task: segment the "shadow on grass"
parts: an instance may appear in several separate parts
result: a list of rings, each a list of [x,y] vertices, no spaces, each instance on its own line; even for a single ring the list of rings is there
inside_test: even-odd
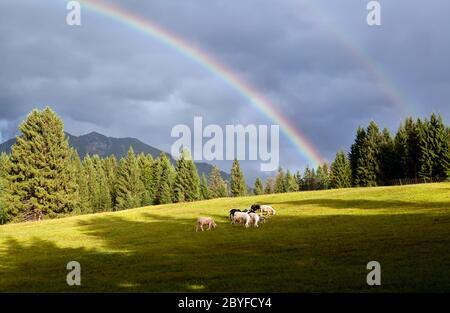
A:
[[[220,222],[216,231],[195,233],[193,219],[177,218],[144,212],[141,220],[136,221],[117,216],[96,217],[80,222],[72,231],[77,231],[100,244],[92,249],[83,247],[73,248],[63,246],[67,243],[83,246],[83,242],[71,242],[70,235],[66,241],[62,238],[47,240],[35,238],[25,244],[9,238],[0,254],[0,291],[79,292],[126,292],[130,291],[165,292],[335,292],[356,291],[360,292],[377,291],[449,291],[450,269],[450,229],[447,223],[436,222],[436,217],[430,214],[378,215],[344,215],[313,217],[298,217],[276,216],[258,229],[246,229],[229,223],[225,216],[219,216]],[[365,266],[371,260],[381,261],[383,273],[383,289],[373,290],[366,286],[365,281],[367,273]],[[66,285],[66,264],[72,260],[80,262],[82,269],[82,287],[70,287]],[[326,200],[322,203],[345,205],[340,202]]]

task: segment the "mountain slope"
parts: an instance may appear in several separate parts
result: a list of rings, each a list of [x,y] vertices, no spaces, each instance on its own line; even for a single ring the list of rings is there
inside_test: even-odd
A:
[[[126,156],[130,146],[132,146],[136,154],[142,153],[146,154],[150,154],[155,158],[159,156],[163,151],[146,144],[135,138],[118,138],[110,137],[94,132],[80,136],[76,136],[66,133],[69,139],[70,145],[76,149],[82,158],[87,154],[92,155],[97,154],[102,157],[113,155],[118,159],[122,157]],[[200,176],[204,173],[207,177],[212,169],[212,165],[204,162],[195,162]],[[14,138],[0,144],[0,152],[10,153],[12,145],[17,141]],[[229,181],[230,177],[229,173],[221,172],[222,176],[225,180]],[[175,164],[175,161],[170,154],[166,153],[171,161]]]

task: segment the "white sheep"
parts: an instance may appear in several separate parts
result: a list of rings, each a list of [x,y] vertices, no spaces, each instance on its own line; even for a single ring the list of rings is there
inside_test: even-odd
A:
[[[235,212],[233,218],[233,224],[238,223],[242,224],[245,228],[249,228],[250,227],[251,219],[250,215],[248,213],[242,212]]]
[[[255,227],[259,227],[259,221],[264,222],[264,217],[260,217],[258,214],[254,213],[249,213],[250,218],[251,220],[251,224]]]
[[[274,208],[268,205],[261,205],[261,214],[267,213],[267,215],[275,215],[276,213],[275,209],[272,209]]]
[[[197,233],[200,228],[202,232],[204,230],[203,226],[207,225],[208,227],[207,229],[208,231],[217,227],[217,226],[213,219],[209,217],[201,217],[197,219],[196,226],[196,231]]]

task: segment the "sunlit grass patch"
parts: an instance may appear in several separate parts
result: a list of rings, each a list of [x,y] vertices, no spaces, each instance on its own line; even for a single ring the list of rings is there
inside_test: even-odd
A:
[[[0,226],[0,291],[79,292],[128,291],[165,292],[275,292],[416,291],[450,291],[450,226],[450,183],[424,185],[303,192],[252,197],[217,199],[206,201],[155,206],[111,213],[78,216],[32,223],[11,224]],[[278,212],[258,229],[246,229],[229,223],[228,213],[231,208],[245,208],[256,202],[272,204]],[[367,262],[378,260],[382,267],[382,286],[375,290],[367,287],[365,274]],[[79,289],[66,285],[66,266],[69,261],[77,261],[81,264],[82,285]],[[219,226],[215,230],[196,233],[193,227],[198,216],[212,216]]]

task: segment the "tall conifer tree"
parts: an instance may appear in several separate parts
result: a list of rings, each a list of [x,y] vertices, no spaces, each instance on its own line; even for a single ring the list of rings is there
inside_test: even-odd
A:
[[[98,212],[111,211],[113,207],[111,196],[110,188],[106,174],[104,169],[103,162],[98,155],[94,155],[92,159],[94,169],[95,173],[95,180],[96,178],[94,194],[95,200],[94,212]]]
[[[210,198],[209,194],[208,183],[207,179],[204,172],[203,174],[202,172],[202,176],[200,186],[200,199],[204,200],[208,200]]]
[[[71,159],[72,153],[65,135],[63,123],[53,110],[47,107],[42,111],[36,109],[31,112],[24,123],[20,127],[21,134],[16,139],[16,143],[12,148],[11,156],[7,172],[8,183],[4,198],[5,204],[9,209],[9,214],[20,219],[35,220],[45,215],[51,216],[73,212],[76,208],[79,200],[78,187],[75,177],[75,170]]]
[[[154,196],[152,192],[152,166],[154,161],[152,155],[144,155],[142,152],[137,158],[140,170],[141,175],[140,176],[141,181],[144,187],[144,190],[142,194],[142,205],[145,206],[151,205],[153,202],[153,198]]]
[[[114,209],[116,202],[116,190],[117,168],[117,161],[115,156],[113,155],[110,156],[103,160],[103,165],[106,177],[108,182],[112,206]]]
[[[285,175],[286,175],[283,169],[280,167],[278,170],[276,177],[275,176],[274,191],[276,193],[282,193],[286,192],[286,182]]]
[[[194,201],[200,199],[200,181],[197,170],[195,164],[191,158],[190,154],[186,149],[180,156],[177,161],[175,171],[176,173],[173,188],[173,202]]]
[[[155,197],[155,204],[166,204],[172,202],[172,190],[175,178],[175,172],[173,167],[170,161],[165,153],[161,153],[157,161],[157,167],[156,172],[159,176],[157,180],[156,192]]]
[[[285,184],[284,182],[286,192],[294,192],[298,191],[298,185],[296,181],[295,176],[291,174],[290,170],[287,170],[285,177]]]
[[[210,198],[216,198],[227,197],[228,193],[227,190],[227,186],[221,175],[219,168],[217,166],[213,166],[213,167],[209,176],[208,185]]]
[[[254,194],[257,195],[261,195],[265,192],[264,191],[263,183],[260,177],[257,177],[255,181],[254,188]]]
[[[116,210],[120,210],[140,207],[142,204],[142,195],[144,192],[144,187],[140,175],[140,170],[135,153],[132,147],[130,147],[126,158],[122,158],[120,161],[117,173],[116,194]]]
[[[331,184],[332,188],[347,188],[351,187],[352,176],[351,175],[351,168],[350,163],[347,157],[344,152],[341,150],[336,153],[335,159],[331,165],[331,174],[330,172],[331,180]]]
[[[76,175],[76,180],[78,187],[79,199],[76,211],[77,214],[81,214],[89,212],[90,205],[89,200],[89,193],[86,176],[82,162],[76,150],[74,148],[72,151],[72,157]]]
[[[391,180],[395,178],[395,166],[396,162],[395,157],[395,146],[394,141],[388,129],[384,128],[382,135],[380,147],[380,152],[379,156],[380,168],[379,183],[384,184]]]
[[[9,161],[10,161],[9,157],[6,153],[2,153],[0,156],[0,225],[6,223],[10,220],[10,216],[9,216],[7,207],[6,207],[4,202],[5,190],[7,187],[8,180],[7,179],[7,170],[9,166]]]
[[[240,167],[239,160],[235,159],[232,166],[231,171],[230,192],[232,197],[234,197],[245,196],[247,192],[247,188],[245,180],[244,175]]]
[[[352,145],[350,150],[349,157],[350,162],[351,166],[352,176],[352,186],[359,186],[363,185],[363,178],[362,159],[364,154],[363,149],[364,143],[366,140],[366,132],[363,127],[358,127],[356,136],[355,141]]]
[[[264,189],[264,194],[270,194],[274,193],[274,181],[272,177],[268,177],[266,180],[265,186]]]

